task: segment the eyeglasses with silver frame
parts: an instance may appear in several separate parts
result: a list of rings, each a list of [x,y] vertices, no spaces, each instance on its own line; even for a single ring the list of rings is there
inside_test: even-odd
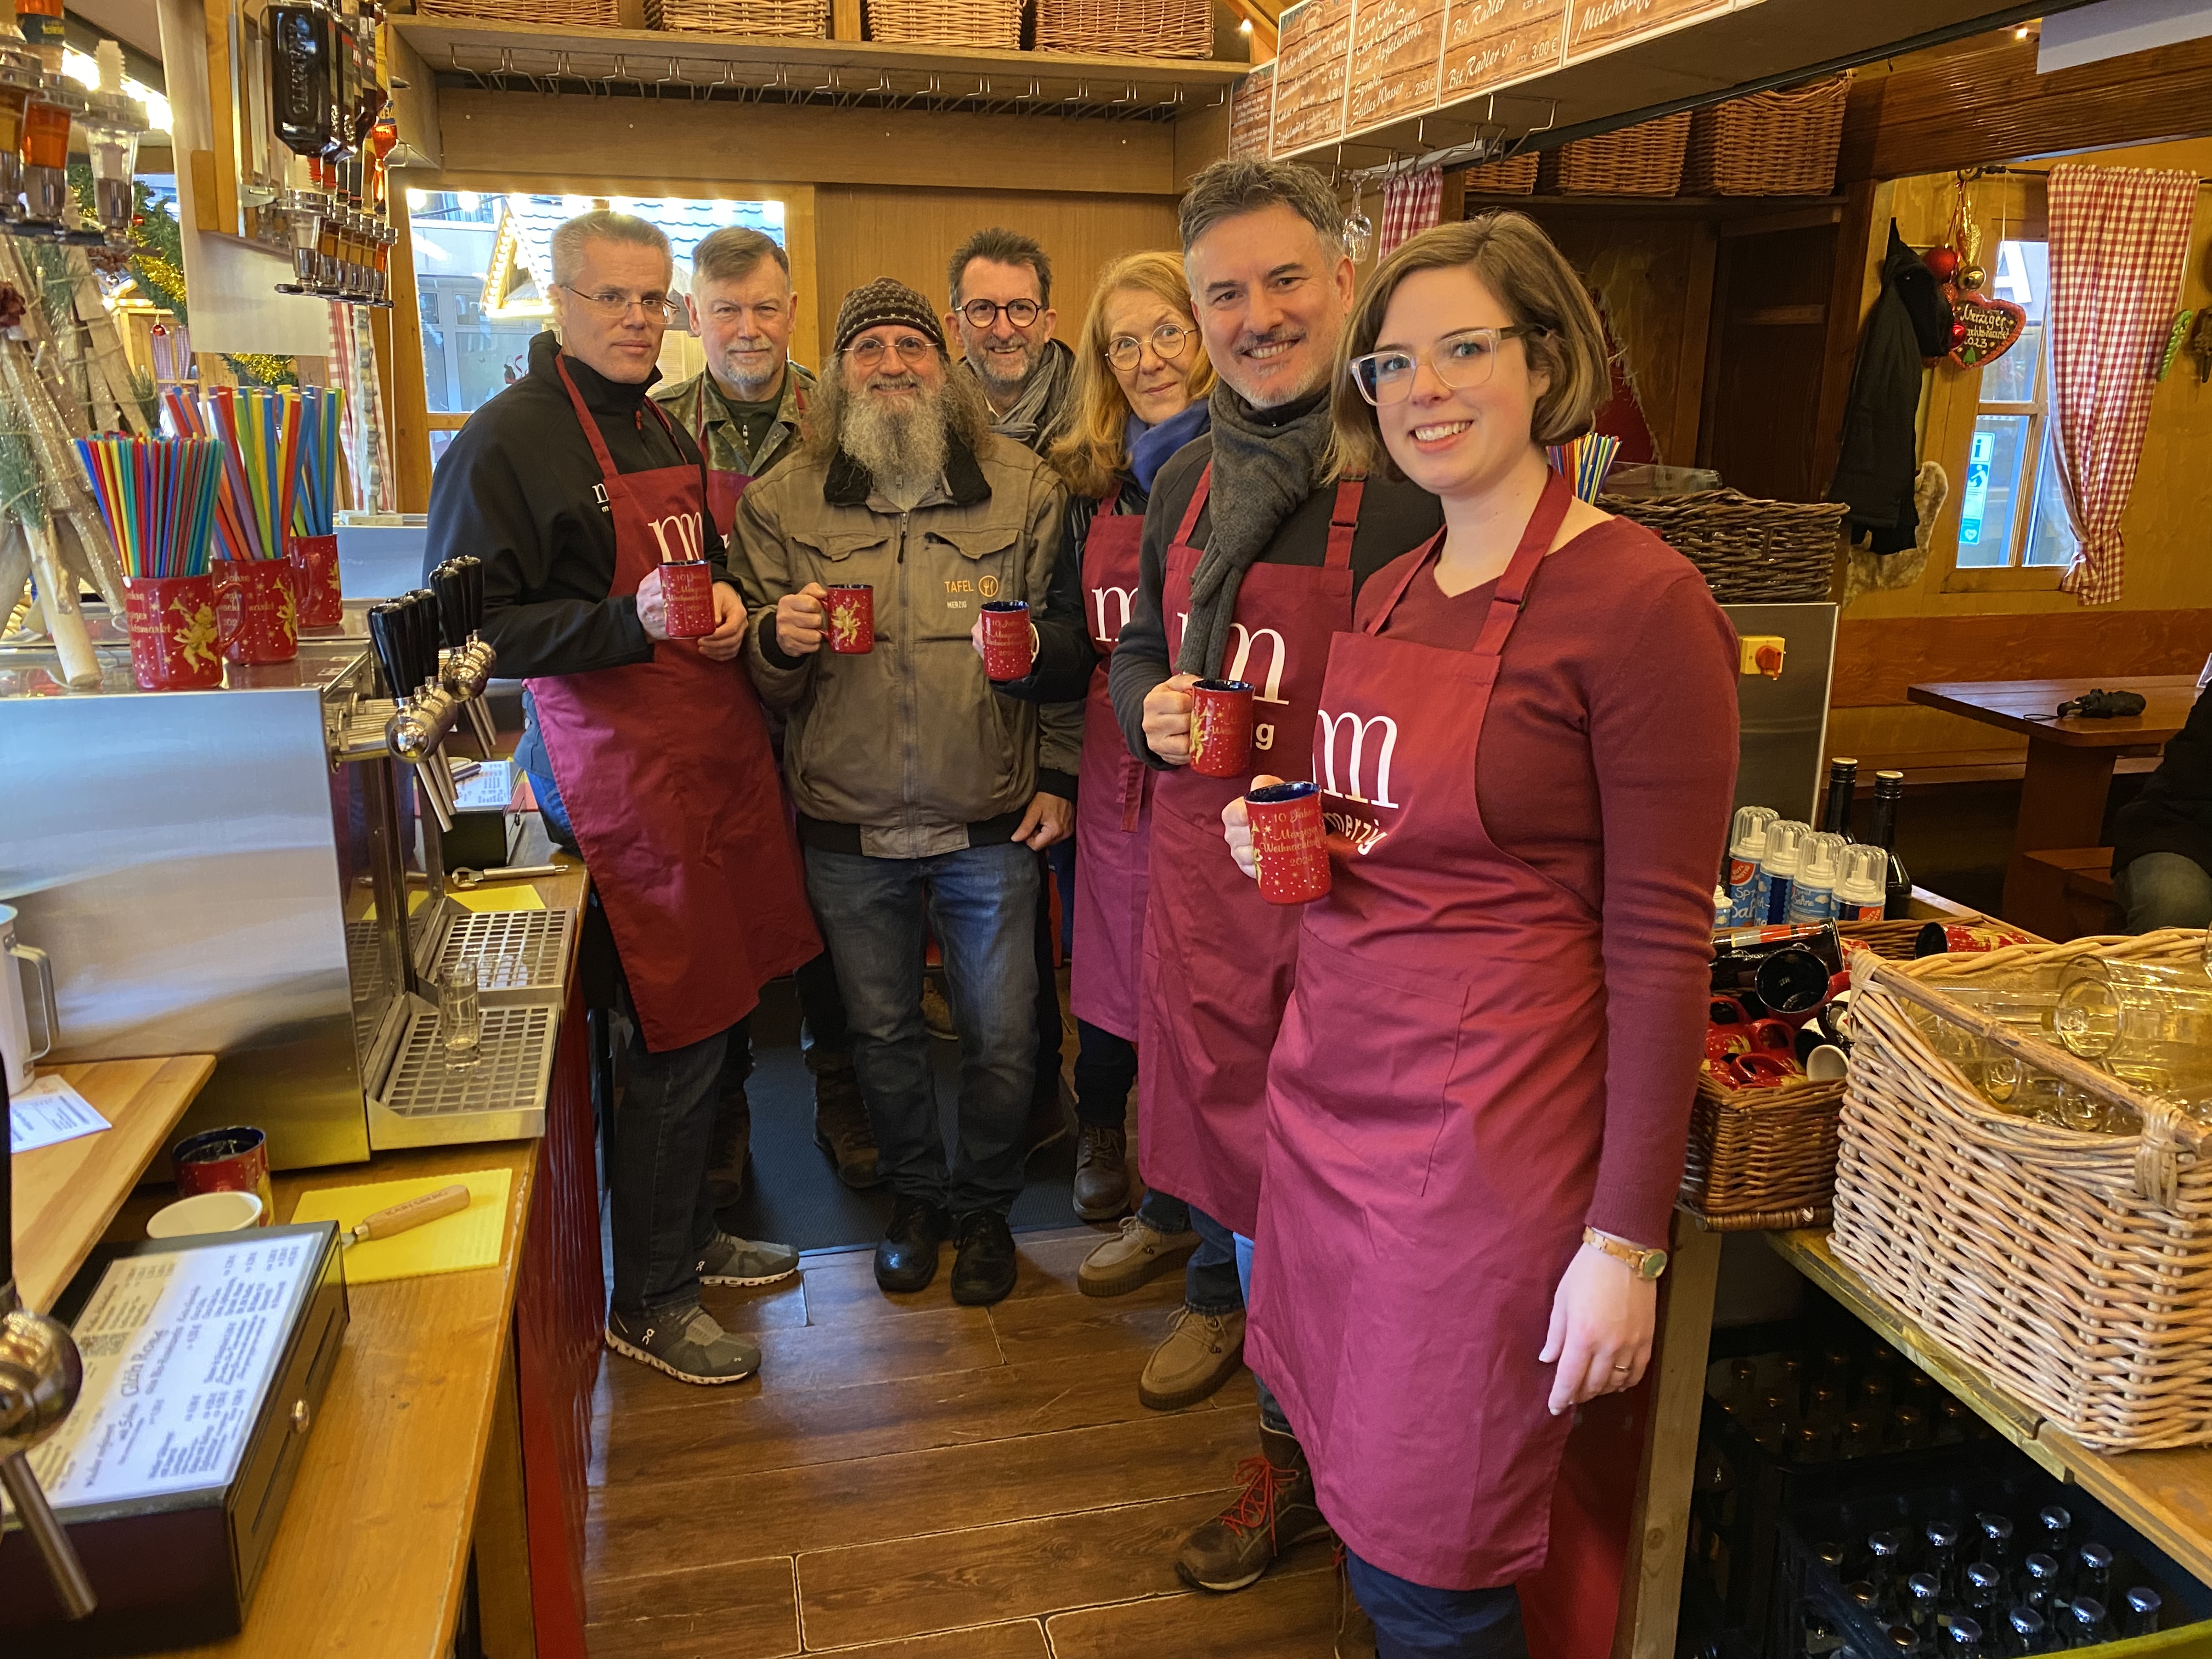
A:
[[[865,371],[872,369],[884,358],[887,350],[894,351],[902,362],[908,367],[916,366],[927,359],[937,349],[933,343],[919,334],[900,336],[888,346],[879,338],[862,338],[845,348],[844,356],[855,366]]]
[[[1487,383],[1492,377],[1500,346],[1508,339],[1546,337],[1552,331],[1546,326],[1534,324],[1464,329],[1441,337],[1421,356],[1402,349],[1379,350],[1352,358],[1347,366],[1354,385],[1368,403],[1377,407],[1402,401],[1409,396],[1421,362],[1425,361],[1442,383],[1455,390],[1472,390]]]
[[[1114,368],[1126,371],[1136,368],[1141,361],[1144,348],[1148,343],[1157,356],[1165,361],[1175,361],[1184,355],[1195,329],[1164,322],[1145,337],[1124,334],[1111,338],[1103,355]]]
[[[633,307],[642,307],[649,316],[657,312],[665,322],[684,321],[687,314],[682,301],[656,291],[636,295],[609,289],[589,294],[568,283],[558,284],[594,312],[608,319],[626,319]]]

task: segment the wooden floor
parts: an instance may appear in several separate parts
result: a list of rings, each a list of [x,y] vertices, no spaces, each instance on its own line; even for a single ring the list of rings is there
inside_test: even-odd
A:
[[[750,1333],[764,1351],[763,1376],[726,1389],[691,1388],[617,1356],[605,1359],[596,1401],[589,1552],[590,1651],[595,1659],[765,1659],[827,1652],[900,1659],[1328,1659],[1334,1617],[1334,1577],[1326,1542],[1301,1546],[1255,1587],[1230,1597],[1186,1591],[1171,1567],[1177,1542],[1233,1496],[1235,1464],[1257,1449],[1253,1383],[1243,1372],[1210,1401],[1176,1413],[1152,1413],[1137,1401],[1135,1378],[1182,1301],[1179,1271],[1122,1298],[1085,1298],[1075,1270],[1102,1231],[1019,1233],[1020,1279],[1009,1298],[991,1310],[956,1307],[946,1288],[951,1248],[932,1287],[894,1298],[876,1289],[867,1249],[810,1254],[797,1283],[757,1292],[708,1290],[705,1304],[726,1327]]]

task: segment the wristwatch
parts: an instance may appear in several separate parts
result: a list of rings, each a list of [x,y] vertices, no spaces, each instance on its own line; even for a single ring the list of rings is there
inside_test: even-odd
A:
[[[1657,1280],[1664,1272],[1668,1261],[1668,1253],[1662,1249],[1644,1248],[1587,1226],[1583,1232],[1582,1243],[1629,1265],[1640,1280]]]

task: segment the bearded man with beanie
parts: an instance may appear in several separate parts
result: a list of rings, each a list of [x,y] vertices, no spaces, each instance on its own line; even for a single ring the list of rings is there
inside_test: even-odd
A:
[[[1437,500],[1407,482],[1348,478],[1325,489],[1332,364],[1352,305],[1356,276],[1341,240],[1342,212],[1326,179],[1303,165],[1224,160],[1199,173],[1180,206],[1180,229],[1193,307],[1218,380],[1211,399],[1211,430],[1179,451],[1158,472],[1142,532],[1139,592],[1109,662],[1109,690],[1133,754],[1158,770],[1139,1022],[1139,1143],[1146,1182],[1186,1201],[1206,1253],[1235,1252],[1248,1300],[1264,1140],[1267,1066],[1293,981],[1300,911],[1261,899],[1255,884],[1227,881],[1220,869],[1221,810],[1246,784],[1190,771],[1190,685],[1207,676],[1250,680],[1256,690],[1254,771],[1308,779],[1322,682],[1332,634],[1351,629],[1358,581],[1433,535],[1443,521]],[[1326,1530],[1304,1455],[1264,1382],[1260,1391],[1261,1458],[1249,1461],[1245,1493],[1184,1541],[1176,1570],[1198,1588],[1231,1591],[1257,1580],[1283,1548]]]
[[[944,1238],[957,1237],[951,1296],[965,1304],[995,1303],[1012,1289],[1017,1263],[1006,1216],[1022,1186],[1035,1060],[1033,928],[1040,851],[1070,834],[1080,738],[1080,708],[1040,708],[994,690],[969,636],[983,602],[1018,598],[1047,614],[1065,492],[1053,471],[1025,447],[994,434],[981,389],[951,368],[940,322],[921,294],[882,278],[844,297],[804,448],[751,485],[738,505],[732,563],[748,607],[747,661],[766,701],[787,713],[784,756],[812,901],[848,1009],[854,1066],[896,1205],[874,1263],[882,1289],[910,1292],[931,1281]],[[957,1140],[949,1159],[939,1126],[921,1000],[925,926],[939,942],[962,1055]],[[865,652],[824,650],[828,586],[870,586],[875,635]]]

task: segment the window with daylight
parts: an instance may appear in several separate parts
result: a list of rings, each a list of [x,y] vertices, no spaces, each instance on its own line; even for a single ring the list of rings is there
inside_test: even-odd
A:
[[[2021,305],[2027,320],[2019,342],[1981,371],[1978,408],[1960,501],[1956,566],[1961,569],[2063,568],[2073,561],[2076,544],[2057,475],[2057,436],[2045,312],[2049,264],[2046,242],[2008,240],[1998,242],[1986,288],[1990,296]]]

